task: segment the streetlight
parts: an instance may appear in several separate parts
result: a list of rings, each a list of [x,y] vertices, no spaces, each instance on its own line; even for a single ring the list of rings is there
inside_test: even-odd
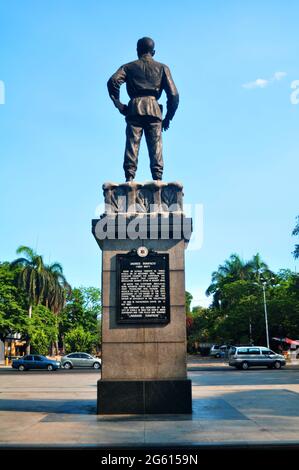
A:
[[[266,330],[266,334],[267,346],[269,350],[269,339],[268,322],[267,306],[266,299],[266,281],[265,281],[263,282],[262,283],[263,295],[264,305],[265,323]]]
[[[269,342],[269,338],[268,319],[267,307],[266,298],[266,288],[267,282],[269,282],[276,279],[272,277],[268,281],[264,279],[261,276],[260,281],[262,283],[257,282],[253,283],[259,286],[262,286],[263,292],[264,313],[265,319],[266,338],[268,350],[270,347]]]
[[[251,315],[249,318],[249,339],[250,345],[253,345],[254,344],[252,336],[252,328]]]

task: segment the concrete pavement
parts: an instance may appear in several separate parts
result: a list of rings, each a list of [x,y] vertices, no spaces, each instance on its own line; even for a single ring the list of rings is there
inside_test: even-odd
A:
[[[103,416],[95,416],[96,402],[96,382],[100,373],[94,372],[74,373],[70,371],[63,372],[19,373],[0,374],[0,446],[20,445],[69,446],[77,445],[88,446],[110,446],[125,445],[132,446],[167,445],[225,445],[238,444],[242,445],[265,444],[299,444],[299,371],[286,369],[278,371],[264,369],[244,371],[227,369],[210,371],[205,370],[188,372],[193,382],[193,415]]]

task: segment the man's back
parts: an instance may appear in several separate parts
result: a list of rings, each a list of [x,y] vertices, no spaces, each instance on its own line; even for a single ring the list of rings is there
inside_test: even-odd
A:
[[[150,54],[144,54],[137,60],[126,64],[120,67],[112,76],[108,82],[108,90],[110,95],[119,101],[119,89],[122,84],[126,83],[127,92],[131,100],[128,110],[130,114],[146,114],[162,118],[160,109],[157,103],[149,99],[141,99],[144,97],[152,97],[159,99],[164,89],[167,96],[167,113],[170,120],[172,119],[178,105],[179,97],[176,87],[171,76],[169,68],[165,65],[154,60]]]
[[[124,65],[124,68],[126,72],[126,80],[127,92],[131,99],[137,96],[146,96],[151,95],[159,99],[163,90],[163,80],[166,66],[154,60],[151,56],[146,55],[137,60]]]
[[[136,173],[141,136],[144,132],[148,148],[152,175],[154,180],[161,180],[163,172],[162,141],[162,129],[167,130],[178,106],[179,100],[179,95],[171,76],[169,68],[165,65],[152,59],[155,53],[154,42],[151,38],[143,37],[137,43],[138,60],[122,65],[111,77],[107,83],[109,94],[116,107],[126,118],[127,125],[126,130],[126,145],[124,161],[124,166],[126,181],[132,181]],[[125,83],[130,100],[127,106],[120,101],[120,86]],[[162,116],[162,107],[158,102],[163,90],[167,94],[166,113],[165,119]]]

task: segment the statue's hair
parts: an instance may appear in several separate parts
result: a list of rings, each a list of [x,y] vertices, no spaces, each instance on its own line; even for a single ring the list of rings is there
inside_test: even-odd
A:
[[[141,55],[147,53],[153,53],[155,45],[154,40],[148,37],[144,37],[140,39],[139,39],[137,43],[137,53]]]

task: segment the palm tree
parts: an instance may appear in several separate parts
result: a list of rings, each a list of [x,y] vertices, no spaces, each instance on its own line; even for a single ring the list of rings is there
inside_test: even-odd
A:
[[[294,236],[298,236],[299,234],[299,216],[297,216],[297,222],[295,227],[293,231],[292,230],[292,235]],[[296,243],[294,252],[291,254],[293,254],[295,259],[299,258],[299,244],[297,244]]]
[[[238,254],[233,253],[228,260],[225,260],[224,264],[219,266],[217,271],[212,273],[212,281],[210,285],[206,291],[206,295],[210,295],[213,294],[213,306],[217,308],[221,307],[222,290],[223,286],[227,283],[232,282],[239,280],[246,280],[247,277],[248,279],[249,267],[248,263],[243,261]]]
[[[23,288],[27,293],[29,306],[28,311],[29,318],[32,318],[32,309],[34,305],[42,304],[48,308],[57,316],[65,305],[67,294],[71,289],[64,276],[62,266],[58,263],[54,263],[50,265],[45,265],[42,256],[37,254],[32,248],[25,246],[20,246],[17,250],[17,254],[22,254],[25,256],[15,259],[10,266],[17,266],[21,267],[18,282],[19,286]],[[30,354],[30,340],[28,340],[26,352]],[[56,348],[58,351],[58,341],[56,341]]]
[[[259,253],[256,253],[248,263],[248,265],[250,276],[254,281],[260,283],[262,278],[269,278],[273,276],[273,272],[269,269],[268,265],[263,261]]]
[[[58,316],[61,311],[64,307],[66,303],[66,298],[71,292],[71,287],[63,274],[63,268],[59,263],[55,262],[55,263],[45,266],[48,274],[48,293],[47,300],[48,308],[52,311],[56,318],[56,324],[58,329]],[[58,338],[56,338],[55,345],[56,350],[56,354],[58,354]],[[54,346],[52,343],[52,355],[54,351]]]
[[[213,294],[213,301],[212,305],[217,308],[220,308],[222,299],[222,292],[225,284],[238,281],[250,281],[261,282],[261,278],[271,278],[273,275],[268,266],[261,258],[262,257],[258,253],[253,256],[251,260],[247,261],[242,260],[238,254],[232,254],[224,263],[218,267],[218,270],[212,273],[212,281],[206,292],[207,296]]]
[[[15,253],[24,255],[24,256],[16,259],[11,264],[12,267],[19,267],[21,268],[17,283],[27,292],[29,306],[28,309],[28,315],[30,319],[32,316],[32,307],[40,303],[45,296],[47,285],[47,276],[42,256],[38,255],[34,250],[26,246],[20,246]],[[26,351],[28,355],[30,352],[30,340],[28,339]]]
[[[48,305],[50,309],[54,314],[58,314],[62,309],[65,305],[67,293],[68,295],[71,291],[71,287],[67,281],[63,273],[63,267],[58,263],[56,262],[50,265],[46,265],[46,270],[48,274],[49,289],[48,290]]]

